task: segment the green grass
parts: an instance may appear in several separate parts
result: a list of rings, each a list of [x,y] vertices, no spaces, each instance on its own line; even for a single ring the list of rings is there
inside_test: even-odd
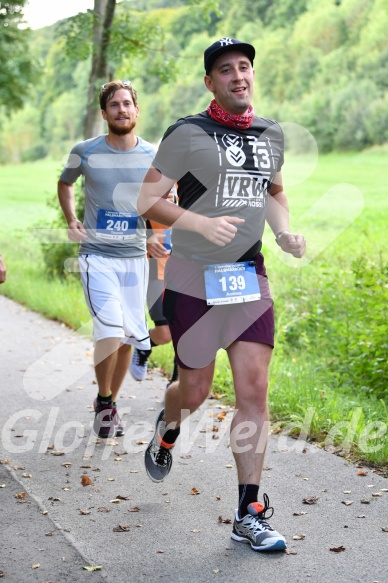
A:
[[[312,248],[320,251],[313,261],[295,262],[291,266],[284,262],[270,232],[266,230],[264,252],[275,303],[277,340],[271,370],[270,402],[272,422],[297,437],[301,426],[308,424],[308,439],[341,453],[381,467],[388,467],[388,457],[387,421],[387,411],[384,402],[348,383],[328,365],[329,355],[305,325],[314,310],[319,312],[320,302],[328,300],[339,303],[353,285],[352,260],[359,258],[371,258],[381,265],[386,264],[385,224],[388,204],[383,176],[386,165],[386,152],[382,149],[360,153],[332,154],[320,157],[314,173],[302,183],[287,187],[287,170],[284,171],[286,189],[291,207],[292,224],[306,234]],[[75,279],[62,282],[46,278],[38,240],[32,229],[39,223],[49,222],[54,212],[45,202],[55,194],[60,164],[54,161],[42,161],[25,165],[0,167],[0,215],[4,226],[0,235],[0,249],[4,256],[8,270],[7,282],[0,287],[0,292],[51,318],[56,319],[77,330],[90,320],[80,283]],[[218,354],[213,391],[224,396],[225,402],[234,404],[233,387],[225,351]],[[151,364],[170,374],[172,370],[173,348],[169,345],[153,349]],[[354,211],[352,198],[345,200],[346,188],[340,184],[349,184],[357,199],[362,197],[363,209],[358,215]],[[335,194],[314,212],[308,212],[334,186]],[[366,306],[373,318],[374,305]],[[298,337],[293,337],[293,328],[298,331]]]
[[[48,227],[56,211],[48,205],[48,201],[55,200],[57,182],[60,170],[60,161],[42,160],[40,161],[18,165],[0,166],[0,213],[2,228],[0,235],[0,249],[7,265],[7,280],[0,288],[0,292],[10,297],[49,318],[60,321],[75,329],[87,324],[90,319],[84,300],[82,288],[78,280],[72,279],[65,282],[46,278],[39,240],[39,228]]]

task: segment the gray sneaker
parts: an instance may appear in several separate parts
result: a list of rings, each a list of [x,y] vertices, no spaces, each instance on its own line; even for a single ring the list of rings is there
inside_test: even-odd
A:
[[[164,416],[164,409],[162,409],[159,414],[156,420],[154,435],[145,452],[145,465],[146,471],[151,480],[155,482],[162,482],[169,472],[172,464],[172,457],[171,450],[173,446],[167,448],[162,445],[163,441],[161,436],[165,433],[166,427]]]
[[[240,519],[237,509],[233,527],[231,538],[239,542],[249,543],[254,551],[282,551],[286,549],[286,543],[285,538],[271,527],[264,518],[270,518],[273,514],[273,508],[269,506],[269,501],[268,496],[264,493],[264,505],[257,502],[252,503],[248,505],[248,514]],[[269,516],[265,516],[268,509],[272,512]]]
[[[132,377],[137,381],[143,381],[147,374],[148,367],[147,362],[149,357],[151,353],[151,350],[141,350],[134,347],[133,353],[130,364],[129,371]]]

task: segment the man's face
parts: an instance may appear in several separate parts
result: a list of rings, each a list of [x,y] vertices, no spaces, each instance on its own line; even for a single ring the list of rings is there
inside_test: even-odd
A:
[[[213,93],[215,99],[219,105],[229,113],[234,114],[244,114],[251,104],[253,95],[254,71],[250,61],[244,53],[237,51],[228,51],[217,58],[209,75],[204,78],[206,87]]]
[[[107,121],[110,132],[117,135],[124,135],[130,133],[136,125],[136,119],[139,112],[139,107],[134,105],[131,94],[126,88],[116,90],[112,98],[106,103],[106,111],[102,110],[102,116]]]

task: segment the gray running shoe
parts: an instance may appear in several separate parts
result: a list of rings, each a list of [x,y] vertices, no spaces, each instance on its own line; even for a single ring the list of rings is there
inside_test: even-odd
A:
[[[252,503],[248,505],[248,514],[240,519],[237,509],[233,527],[231,538],[239,542],[249,543],[254,551],[282,551],[286,549],[286,543],[285,538],[271,527],[265,519],[270,518],[273,514],[273,508],[269,506],[269,501],[268,496],[264,493],[264,505],[257,502]],[[272,511],[269,516],[265,516],[268,510]]]
[[[156,420],[154,435],[147,448],[145,454],[145,465],[146,471],[151,480],[155,482],[162,482],[169,472],[172,464],[172,457],[171,450],[173,446],[167,448],[163,447],[162,437],[165,432],[166,428],[164,417],[164,409],[162,409],[159,414]]]
[[[151,353],[151,350],[141,350],[134,347],[133,353],[130,364],[129,371],[132,377],[137,381],[143,381],[146,376],[148,368],[147,363],[149,357]]]

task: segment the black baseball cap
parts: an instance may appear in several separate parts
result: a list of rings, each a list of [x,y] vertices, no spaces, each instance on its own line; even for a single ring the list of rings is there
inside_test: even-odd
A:
[[[249,59],[252,65],[255,57],[255,48],[251,45],[233,38],[229,38],[225,37],[215,42],[206,49],[204,53],[204,67],[207,75],[209,74],[216,59],[222,54],[227,51],[236,50],[243,52]]]

